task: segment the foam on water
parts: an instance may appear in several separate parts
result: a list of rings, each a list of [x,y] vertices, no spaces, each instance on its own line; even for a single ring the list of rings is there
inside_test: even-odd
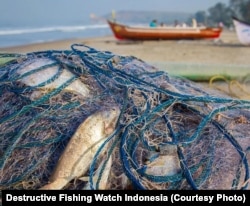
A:
[[[0,28],[0,48],[3,47],[15,46],[33,43],[40,42],[45,42],[53,40],[60,40],[74,38],[94,37],[101,36],[111,34],[108,24],[87,24],[85,25],[76,25],[54,26],[36,27],[6,28]]]

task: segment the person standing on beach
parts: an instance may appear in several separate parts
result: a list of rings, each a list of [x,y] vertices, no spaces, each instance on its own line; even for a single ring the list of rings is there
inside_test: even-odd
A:
[[[155,19],[151,21],[149,25],[151,27],[157,27],[157,20]]]

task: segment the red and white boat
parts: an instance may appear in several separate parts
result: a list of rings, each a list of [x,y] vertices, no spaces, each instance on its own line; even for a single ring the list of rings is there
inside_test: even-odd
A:
[[[221,31],[222,33],[222,28],[220,27],[178,27],[160,26],[156,27],[142,26],[130,26],[118,23],[114,21],[108,20],[107,21],[114,35],[117,39],[138,40],[170,40],[193,39],[207,39],[216,38],[220,37]]]

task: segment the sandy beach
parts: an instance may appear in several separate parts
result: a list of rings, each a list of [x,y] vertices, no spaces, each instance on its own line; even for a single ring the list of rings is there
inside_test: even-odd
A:
[[[250,53],[249,47],[244,46],[239,43],[235,31],[223,31],[219,39],[207,40],[190,40],[168,41],[140,41],[136,42],[128,41],[118,41],[112,36],[84,39],[72,39],[60,41],[41,43],[20,46],[5,48],[0,48],[0,52],[9,52],[24,53],[36,51],[55,49],[61,50],[70,49],[71,44],[76,43],[85,44],[100,50],[106,50],[122,55],[132,55],[142,59],[142,60],[150,62],[175,62],[219,64],[244,64],[249,65],[250,61],[249,57]]]
[[[222,75],[231,79],[241,79],[249,75],[250,71],[250,48],[246,46],[241,45],[237,38],[235,31],[224,30],[219,39],[205,40],[199,40],[157,41],[119,41],[112,36],[107,36],[95,38],[81,39],[72,39],[60,41],[41,43],[20,46],[5,48],[0,48],[0,52],[24,53],[45,50],[69,50],[71,45],[75,43],[84,44],[99,50],[103,50],[110,51],[117,55],[134,56],[157,67],[158,69],[166,71],[173,75],[179,75],[193,80],[204,81],[208,82],[211,77],[218,75]]]

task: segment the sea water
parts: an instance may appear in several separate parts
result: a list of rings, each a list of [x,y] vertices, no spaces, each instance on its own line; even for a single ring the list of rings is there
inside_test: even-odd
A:
[[[16,26],[6,26],[0,25],[0,48],[7,47],[23,45],[29,44],[61,40],[82,38],[99,37],[109,35],[113,35],[107,23],[103,22],[104,23],[88,23],[82,24],[50,25],[44,25],[40,26],[36,25]]]

